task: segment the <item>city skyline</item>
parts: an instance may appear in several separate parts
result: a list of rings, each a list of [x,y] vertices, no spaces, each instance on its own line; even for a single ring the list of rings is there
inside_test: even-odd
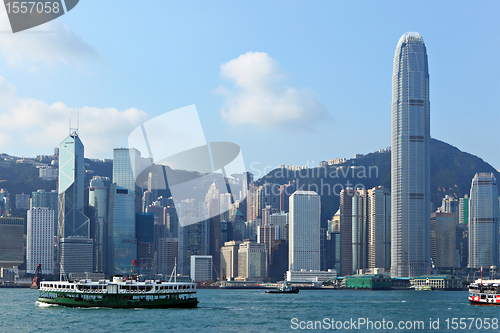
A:
[[[423,275],[431,257],[430,246],[430,154],[431,128],[429,69],[426,46],[420,34],[409,32],[400,38],[394,57],[392,85],[391,186],[391,276],[402,277]],[[253,144],[265,137],[275,144],[275,149],[258,149],[259,158],[284,158],[290,147],[294,147],[295,159],[312,154],[333,154],[328,143],[342,140],[329,140],[327,144],[316,144],[322,137],[321,126],[329,126],[334,115],[317,97],[313,90],[285,85],[282,80],[287,74],[276,59],[266,51],[247,51],[219,65],[221,82],[215,92],[223,97],[220,103],[219,117],[208,121],[209,127],[223,123],[239,134],[235,138],[243,140],[249,135]],[[139,200],[142,196],[135,178],[142,163],[139,150],[125,144],[116,145],[116,141],[106,141],[107,130],[89,136],[89,140],[99,140],[101,151],[113,143],[113,183],[110,188],[107,241],[109,248],[107,259],[110,272],[125,272],[131,260],[137,257],[136,214],[147,208],[148,204],[141,205]],[[61,143],[58,151],[59,163],[59,230],[61,263],[77,247],[85,245],[86,251],[92,248],[95,262],[103,237],[96,230],[90,231],[91,221],[83,210],[83,182],[84,166],[83,145],[78,136],[80,118],[89,121],[89,108],[83,108],[76,116],[76,129],[71,118],[69,125],[70,135]],[[229,238],[229,213],[209,220],[220,209],[230,209],[226,198],[219,197],[215,180],[205,199],[215,201],[205,213],[205,203],[194,198],[178,200],[172,195],[180,220],[186,211],[192,223],[205,221],[198,227],[179,229],[179,243],[180,271],[187,274],[189,255],[215,255],[213,260],[217,267],[224,228],[224,235]],[[350,204],[341,199],[340,212],[347,224],[341,227],[340,247],[352,253],[352,262],[341,267],[350,273],[368,267],[368,259],[373,253],[369,252],[367,192],[351,186],[347,182],[346,191],[355,191],[357,196]],[[275,238],[279,233],[275,226],[268,227],[271,215],[278,212],[278,207],[285,207],[288,196],[283,193],[285,185],[270,183],[263,186],[251,184],[246,227],[249,238],[256,238],[266,244],[267,260],[271,262],[273,245],[267,238]],[[301,225],[297,222],[301,213],[294,211],[294,201],[307,192],[297,191],[290,198],[290,242],[289,255],[290,269],[302,269],[296,260],[305,245],[315,245],[309,252],[316,252],[317,240],[321,249],[308,268],[316,270],[321,251],[326,252],[326,235],[315,226],[308,243],[300,239],[304,234],[295,232]],[[120,127],[120,133],[127,133],[135,125],[135,131],[145,132],[144,124],[156,123],[165,113],[146,121],[151,115],[137,109],[127,109],[126,113],[113,108],[114,119],[106,119],[108,112],[95,108],[96,115],[90,117],[94,125],[108,124],[110,133],[114,133],[124,114],[130,116],[128,124]],[[173,134],[168,141],[161,131],[154,140],[163,141],[179,150],[188,138],[176,137],[176,131],[163,126],[164,131]],[[360,134],[341,147],[353,148],[357,139],[361,139],[364,147],[372,143]],[[48,111],[72,112],[63,102],[49,105]],[[145,263],[142,268],[152,270],[153,258],[145,251],[140,259]],[[321,227],[327,218],[318,211],[313,222]],[[8,96],[18,96],[14,86],[5,81]],[[146,233],[141,235],[143,248],[152,246]],[[308,161],[307,166],[326,166],[328,162]],[[141,225],[150,225],[152,216],[142,216]],[[189,242],[192,237],[199,238],[194,253]],[[283,130],[300,139],[300,143],[289,139]],[[320,150],[304,149],[312,141]],[[353,113],[350,118],[360,124],[368,119],[364,117],[362,122]],[[276,137],[266,137],[266,131],[279,133]],[[304,167],[293,166],[288,169],[298,171]],[[151,204],[154,198],[150,192],[147,202]],[[261,163],[251,158],[246,164]],[[63,113],[53,113],[59,121]],[[195,133],[195,123],[190,121],[191,129]],[[289,184],[292,188],[303,189],[298,185]],[[50,117],[48,127],[55,127]],[[363,133],[367,130],[356,129],[356,133]],[[437,59],[447,53],[438,52]],[[345,156],[329,155],[331,159]],[[8,124],[18,127],[17,121]],[[151,142],[146,139],[149,152]],[[452,123],[451,117],[447,117],[447,123]],[[195,109],[194,103],[186,108]],[[24,97],[16,101],[23,104]],[[353,174],[358,167],[352,165]],[[356,153],[355,158],[364,156]],[[246,132],[252,126],[252,133]]]
[[[500,157],[491,147],[498,122],[496,91],[500,88],[500,68],[494,58],[498,47],[484,31],[497,32],[499,25],[493,14],[500,5],[496,2],[482,2],[479,6],[458,1],[453,5],[423,1],[416,9],[411,4],[388,1],[380,5],[365,1],[361,4],[320,2],[306,6],[293,3],[268,5],[264,15],[260,3],[224,6],[225,2],[202,4],[186,12],[184,4],[160,3],[158,12],[170,13],[168,23],[138,25],[133,29],[105,19],[102,13],[94,13],[92,4],[81,5],[71,13],[31,31],[52,33],[34,35],[22,33],[0,39],[0,73],[4,97],[0,106],[0,121],[9,124],[0,137],[0,151],[14,155],[27,156],[50,153],[58,140],[66,133],[70,107],[80,110],[80,132],[86,139],[87,155],[92,158],[108,158],[113,147],[126,147],[127,133],[141,122],[182,106],[196,104],[209,141],[235,142],[243,149],[248,170],[251,163],[258,162],[261,166],[285,164],[300,165],[316,165],[322,160],[375,151],[390,146],[388,106],[390,66],[394,39],[406,31],[420,31],[432,49],[432,83],[430,87],[433,104],[431,135],[482,158],[499,170]],[[342,138],[354,129],[358,136],[347,144],[329,138],[332,131]],[[249,111],[246,101],[260,101],[266,95],[272,103]],[[280,154],[260,150],[267,142],[277,142]],[[117,28],[131,39],[125,43],[109,33]],[[480,131],[468,126],[475,118],[487,119]],[[370,22],[370,37],[359,43],[359,36],[366,35],[366,25],[359,22]],[[99,27],[90,27],[83,23],[91,14]],[[132,15],[125,6],[118,9],[117,15]],[[201,24],[210,16],[218,25]],[[479,52],[486,43],[494,49],[489,52]],[[365,98],[353,98],[361,89],[366,93]],[[416,15],[402,16],[397,13],[410,10]],[[356,10],[355,18],[342,14]],[[260,21],[259,28],[249,23]],[[199,53],[212,55],[201,59]],[[205,42],[215,37],[214,44]],[[19,42],[30,47],[17,47]],[[283,10],[288,15],[277,15]]]

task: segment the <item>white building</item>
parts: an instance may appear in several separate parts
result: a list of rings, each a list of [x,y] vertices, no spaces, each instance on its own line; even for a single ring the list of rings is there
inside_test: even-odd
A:
[[[34,274],[38,264],[41,264],[42,270],[42,274],[53,274],[54,248],[54,211],[47,208],[36,207],[27,211],[27,239],[26,268],[26,273]]]
[[[39,168],[39,177],[45,180],[57,179],[58,175],[58,169],[56,169],[49,167],[42,167],[44,168]]]
[[[238,277],[238,255],[239,245],[243,242],[239,241],[230,241],[225,243],[221,250],[221,276],[227,280],[231,280]]]
[[[333,279],[337,277],[337,273],[335,269],[329,269],[328,271],[310,270],[304,270],[296,271],[288,270],[286,273],[286,281],[301,281],[322,282],[327,281]]]
[[[206,255],[192,255],[190,258],[191,269],[190,270],[190,276],[191,280],[195,282],[212,281],[212,256]]]
[[[302,269],[311,270],[320,270],[320,197],[315,191],[295,191],[289,199],[290,214],[289,223],[289,270],[298,271]]]

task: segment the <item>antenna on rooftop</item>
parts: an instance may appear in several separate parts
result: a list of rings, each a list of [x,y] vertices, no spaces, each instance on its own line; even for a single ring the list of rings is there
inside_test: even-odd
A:
[[[72,109],[70,106],[70,112],[69,135],[73,137],[77,137],[78,136],[79,118],[79,107],[77,110],[77,124],[76,128],[73,128],[72,125],[71,117],[72,115]]]

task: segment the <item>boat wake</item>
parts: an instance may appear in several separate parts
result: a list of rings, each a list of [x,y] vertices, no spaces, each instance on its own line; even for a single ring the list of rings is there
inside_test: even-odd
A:
[[[46,307],[51,307],[58,306],[60,305],[54,304],[49,304],[42,302],[36,301],[35,304],[39,307],[45,308]]]

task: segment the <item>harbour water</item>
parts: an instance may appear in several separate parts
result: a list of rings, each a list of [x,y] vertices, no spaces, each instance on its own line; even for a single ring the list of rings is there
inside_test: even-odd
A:
[[[3,332],[208,332],[268,332],[301,331],[301,327],[308,331],[319,331],[388,332],[392,331],[449,332],[459,331],[480,332],[499,332],[500,307],[486,306],[471,306],[467,300],[467,291],[369,291],[347,290],[303,290],[296,294],[265,294],[263,290],[199,290],[197,294],[200,302],[198,309],[110,309],[100,308],[90,309],[68,308],[58,306],[40,307],[35,304],[39,291],[28,289],[0,289],[1,308],[0,313],[0,326]]]

